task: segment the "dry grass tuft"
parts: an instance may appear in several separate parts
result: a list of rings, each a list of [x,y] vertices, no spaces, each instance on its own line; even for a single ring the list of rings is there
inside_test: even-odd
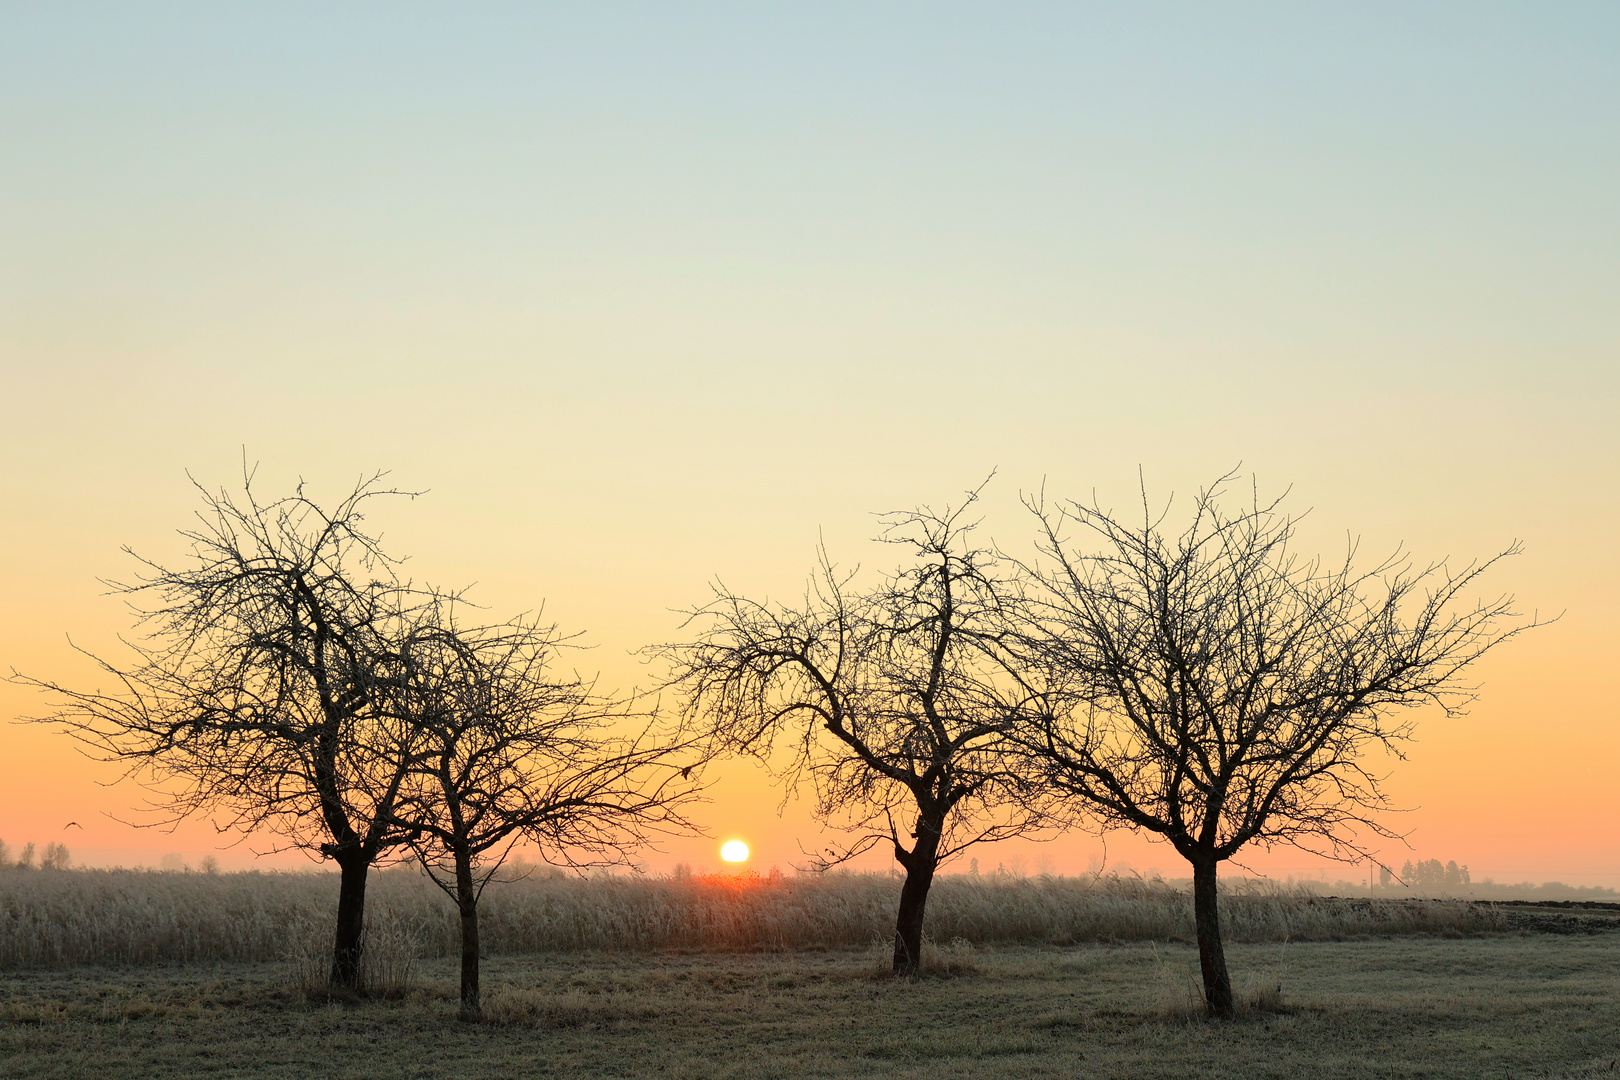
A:
[[[976,974],[981,971],[975,945],[959,937],[944,946],[925,936],[919,978],[948,978]],[[864,962],[858,971],[868,979],[881,980],[893,977],[894,944],[892,939],[875,938],[865,951]]]
[[[1166,956],[1155,947],[1153,951],[1153,981],[1157,988],[1155,1006],[1150,1015],[1158,1021],[1172,1023],[1195,1023],[1209,1019],[1197,958]],[[1275,967],[1234,976],[1234,1013],[1230,1020],[1262,1019],[1269,1016],[1293,1014],[1294,1010],[1285,1000],[1280,970]]]
[[[364,996],[400,1000],[411,990],[415,968],[422,953],[422,935],[418,920],[385,905],[373,904],[367,912],[361,973],[361,986]],[[329,976],[332,959],[332,931],[330,926],[306,919],[289,928],[287,955],[289,986],[311,1000],[352,1000],[358,996],[329,987]]]
[[[1285,1001],[1281,982],[1266,982],[1247,991],[1240,991],[1236,996],[1236,1013],[1239,1018],[1292,1014],[1294,1010]]]
[[[981,973],[982,969],[978,961],[977,948],[966,939],[958,938],[945,945],[937,945],[925,939],[922,957],[921,974],[925,977],[951,977]]]
[[[1201,987],[1195,984],[1180,984],[1163,990],[1154,1013],[1155,1018],[1163,1022],[1178,1023],[1193,1023],[1212,1019],[1207,1012]],[[1289,1015],[1295,1011],[1285,1001],[1281,984],[1271,982],[1246,991],[1234,990],[1234,1011],[1229,1020],[1238,1021],[1258,1019],[1276,1015]]]

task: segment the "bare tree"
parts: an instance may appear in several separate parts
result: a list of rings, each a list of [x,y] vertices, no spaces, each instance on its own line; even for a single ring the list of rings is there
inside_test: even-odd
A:
[[[129,600],[142,633],[129,664],[94,658],[116,689],[86,691],[14,676],[52,694],[61,708],[39,721],[60,723],[100,757],[126,764],[129,776],[154,783],[160,825],[194,814],[210,816],[219,828],[249,833],[265,829],[338,862],[341,879],[331,978],[336,987],[359,986],[365,892],[370,865],[407,839],[390,812],[406,776],[408,757],[396,751],[408,744],[379,705],[379,685],[414,593],[395,576],[395,563],[363,527],[363,510],[377,498],[397,494],[379,473],[361,481],[335,507],[323,508],[299,488],[289,497],[260,502],[248,471],[241,493],[200,489],[204,505],[195,528],[181,531],[192,547],[189,561],[173,569],[145,559],[135,581],[106,583]]]
[[[1228,476],[1197,496],[1190,525],[1172,536],[1144,502],[1141,523],[1131,526],[1096,505],[1028,503],[1040,522],[1044,564],[1031,570],[1043,598],[1040,625],[1030,642],[1072,707],[1051,707],[1030,746],[1047,764],[1051,784],[1104,820],[1165,838],[1192,865],[1196,927],[1207,1009],[1229,1015],[1234,1003],[1221,940],[1217,902],[1217,868],[1248,844],[1291,844],[1335,858],[1365,858],[1356,834],[1392,835],[1373,815],[1389,805],[1366,755],[1380,749],[1399,755],[1414,726],[1410,707],[1435,703],[1455,717],[1474,696],[1463,673],[1489,650],[1528,627],[1508,627],[1512,598],[1468,602],[1482,572],[1517,548],[1453,572],[1441,564],[1417,568],[1400,555],[1363,570],[1355,569],[1353,545],[1341,563],[1299,559],[1290,549],[1296,521],[1257,497],[1233,514],[1219,505]],[[1088,553],[1064,534],[1071,526],[1091,535],[1098,549]]]
[[[1026,720],[1029,699],[1002,641],[1009,624],[1009,595],[998,575],[998,558],[967,543],[973,526],[961,519],[975,492],[961,509],[937,514],[926,509],[887,516],[884,538],[912,549],[916,561],[862,591],[825,556],[801,607],[751,601],[716,585],[714,601],[691,616],[701,630],[694,642],[665,648],[689,716],[705,728],[719,750],[768,758],[775,747],[792,745],[785,776],[791,787],[810,779],[821,819],[855,829],[860,837],[849,848],[821,856],[823,867],[888,840],[905,874],[896,921],[893,970],[900,975],[919,971],[924,913],[930,885],[941,862],[973,843],[1027,833],[1041,820],[1015,758],[1004,754],[1010,730]],[[895,816],[913,818],[909,847],[896,829]]]
[[[469,629],[456,626],[453,602],[436,605],[401,644],[395,705],[416,740],[412,774],[392,812],[434,882],[456,903],[461,927],[461,1014],[468,1019],[480,1018],[478,899],[518,842],[537,844],[545,861],[576,867],[619,862],[658,833],[693,831],[680,811],[697,795],[696,754],[672,732],[659,732],[626,701],[602,698],[577,677],[554,674],[561,639],[555,627],[532,621]]]

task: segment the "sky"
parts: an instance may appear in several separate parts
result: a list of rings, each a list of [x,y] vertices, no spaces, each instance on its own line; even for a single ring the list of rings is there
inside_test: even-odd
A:
[[[0,17],[0,669],[66,682],[95,679],[69,642],[110,654],[131,618],[99,580],[129,575],[124,547],[173,562],[200,483],[230,486],[253,461],[265,488],[335,496],[376,468],[422,494],[375,519],[421,579],[463,585],[498,617],[539,608],[595,645],[580,662],[616,687],[651,679],[634,650],[679,636],[680,616],[717,576],[748,595],[794,596],[824,543],[839,561],[885,570],[895,555],[871,542],[880,511],[949,502],[987,477],[984,530],[1011,552],[1030,549],[1023,491],[1129,505],[1139,485],[1182,497],[1234,467],[1303,513],[1305,544],[1465,560],[1524,543],[1489,583],[1557,622],[1513,642],[1479,667],[1480,697],[1466,719],[1424,715],[1406,761],[1387,763],[1402,845],[1383,856],[1456,859],[1476,877],[1620,886],[1616,799],[1620,496],[1620,10],[1609,4],[906,4],[280,5],[7,3]],[[42,710],[31,691],[0,682],[0,839],[68,843],[82,862],[157,863],[165,854],[245,866],[265,837],[228,847],[202,822],[165,834],[123,824],[143,795],[50,730],[7,722]],[[648,867],[717,865],[721,839],[749,839],[758,866],[791,866],[824,841],[804,810],[747,762],[725,764],[700,816],[714,835],[645,855]],[[1104,858],[1104,840],[1080,833],[979,851],[979,862],[1076,873]],[[1173,851],[1110,834],[1107,865],[1180,874]],[[1256,872],[1354,874],[1283,849],[1247,861]]]

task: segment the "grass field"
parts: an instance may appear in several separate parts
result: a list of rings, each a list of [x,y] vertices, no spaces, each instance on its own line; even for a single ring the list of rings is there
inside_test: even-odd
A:
[[[0,871],[0,970],[65,966],[285,959],[294,951],[317,961],[330,944],[338,884],[334,874],[199,874],[141,871]],[[671,949],[776,950],[861,947],[892,934],[899,883],[888,875],[838,874],[822,876],[628,877],[586,879],[540,876],[491,887],[480,907],[483,947],[488,955],[567,951]],[[1131,878],[1037,878],[945,876],[930,893],[925,932],[939,942],[963,939],[975,945],[1192,940],[1194,930],[1188,894],[1165,883]],[[1221,900],[1224,931],[1232,941],[1326,940],[1411,933],[1472,935],[1511,928],[1499,909],[1455,901],[1325,900],[1305,891],[1231,881]],[[373,941],[426,958],[455,955],[459,932],[452,905],[419,872],[403,869],[376,874],[368,890],[367,912]]]
[[[454,972],[447,960],[424,961],[404,998],[347,1003],[313,1000],[288,988],[285,964],[215,964],[13,972],[3,979],[0,1074],[6,1077],[378,1077],[1058,1077],[1486,1078],[1620,1076],[1619,933],[1239,945],[1230,952],[1240,990],[1281,988],[1283,1009],[1226,1024],[1188,1018],[1196,954],[1187,945],[1134,944],[954,949],[941,959],[956,970],[913,982],[874,978],[879,959],[871,950],[790,953],[583,953],[490,959],[485,979],[493,1022],[473,1026],[456,1020]]]
[[[1257,1005],[1236,1023],[1200,1020],[1188,895],[1168,884],[1130,879],[942,878],[929,904],[930,949],[920,981],[885,978],[897,882],[886,876],[577,879],[539,876],[493,889],[485,901],[485,1024],[456,1019],[455,925],[444,897],[414,872],[381,873],[368,893],[369,998],[336,1001],[323,991],[336,882],[326,875],[188,874],[129,871],[0,871],[0,1077],[502,1077],[518,1075],[693,1077],[1331,1077],[1620,1077],[1620,909],[1613,905],[1479,905],[1462,902],[1335,900],[1296,890],[1233,883],[1220,901],[1239,998]]]

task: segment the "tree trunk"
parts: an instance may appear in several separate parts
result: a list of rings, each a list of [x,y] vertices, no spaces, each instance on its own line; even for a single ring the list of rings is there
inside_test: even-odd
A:
[[[461,954],[460,1015],[464,1020],[481,1020],[480,963],[477,897],[472,880],[470,858],[459,851],[456,856],[457,899],[461,928]]]
[[[365,895],[370,859],[363,851],[354,850],[335,856],[341,871],[337,926],[329,985],[336,989],[358,991],[362,989],[363,932]]]
[[[907,872],[902,890],[897,917],[892,970],[894,974],[914,977],[920,973],[922,934],[927,897],[937,867],[942,821],[919,818],[916,843],[909,853],[896,844],[895,855]]]
[[[1196,930],[1207,1013],[1212,1016],[1226,1017],[1232,1015],[1234,1004],[1230,979],[1225,961],[1219,922],[1217,880],[1218,860],[1207,856],[1193,860],[1194,878],[1193,896]]]

